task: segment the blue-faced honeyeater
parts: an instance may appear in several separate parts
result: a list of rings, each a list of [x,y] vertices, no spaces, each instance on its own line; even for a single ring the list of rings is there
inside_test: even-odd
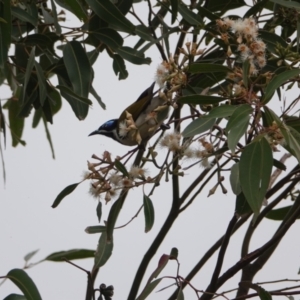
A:
[[[141,94],[137,100],[123,111],[118,119],[113,119],[106,122],[96,130],[92,132],[89,136],[98,134],[107,136],[124,145],[131,146],[140,145],[141,143],[145,144],[162,124],[164,120],[168,117],[169,107],[161,97],[157,96],[154,97],[153,91],[155,83],[154,83]]]

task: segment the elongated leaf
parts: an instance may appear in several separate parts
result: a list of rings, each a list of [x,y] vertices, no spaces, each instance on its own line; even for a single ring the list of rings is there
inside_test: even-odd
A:
[[[211,73],[218,72],[227,73],[231,71],[232,70],[223,65],[218,64],[202,63],[193,63],[195,64],[191,64],[189,70],[192,73]]]
[[[260,210],[263,201],[269,184],[272,169],[273,161],[273,157],[271,148],[269,144],[263,136],[246,146],[242,153],[239,165],[240,169],[240,182],[242,190],[246,198],[248,203],[255,214],[258,214]]]
[[[70,89],[68,87],[61,85],[59,85],[55,87],[60,90],[60,91],[69,95],[79,102],[83,103],[84,104],[91,105],[92,103],[92,101],[87,98],[83,97],[80,96],[75,93]]]
[[[247,116],[239,122],[237,126],[231,128],[228,134],[228,141],[227,139],[228,144],[228,148],[230,149],[232,153],[235,153],[235,150],[236,146],[241,138],[246,132],[249,124],[250,117],[249,115]]]
[[[160,257],[160,258],[156,269],[153,271],[148,280],[147,283],[148,285],[153,279],[157,278],[157,277],[165,267],[170,259],[171,259],[170,255],[164,254]]]
[[[300,3],[296,2],[297,1],[293,1],[277,0],[270,0],[271,2],[276,3],[285,7],[296,9],[300,9]]]
[[[144,25],[137,25],[135,29],[135,33],[139,36],[145,40],[153,43],[157,43],[159,39],[157,39],[153,38],[152,34],[149,28]]]
[[[186,127],[182,133],[183,137],[190,137],[204,132],[212,128],[215,123],[215,119],[214,118],[210,118],[200,117],[199,118],[193,121]]]
[[[83,249],[71,249],[73,250],[61,251],[50,254],[43,260],[57,262],[62,262],[66,259],[69,260],[73,260],[89,258],[93,258],[95,255],[95,250]]]
[[[240,178],[239,168],[239,164],[237,161],[231,168],[230,178],[230,182],[232,190],[235,195],[239,195],[241,193]]]
[[[248,117],[252,113],[253,109],[250,105],[246,104],[244,104],[239,106],[238,106],[230,118],[227,124],[226,128],[226,132],[229,132],[232,128],[240,126],[240,124],[244,123],[244,119]]]
[[[135,27],[121,12],[111,1],[107,0],[86,0],[86,1],[90,6],[92,9],[98,16],[109,24],[116,26],[118,29],[124,32],[130,33],[134,33]]]
[[[203,25],[203,21],[201,17],[193,12],[193,11],[188,8],[187,7],[187,6],[183,4],[179,4],[178,9],[179,13],[181,14],[185,21],[189,23],[191,25]],[[173,19],[173,16],[172,17]]]
[[[11,294],[9,295],[2,300],[27,300],[27,298],[23,295],[15,294]]]
[[[129,177],[129,174],[124,164],[120,162],[120,161],[116,159],[115,162],[115,166],[124,176]]]
[[[249,205],[242,191],[238,196],[237,194],[236,200],[235,211],[237,215],[241,216],[247,213],[251,213],[252,211],[252,210]]]
[[[0,18],[4,20],[4,22],[0,22],[0,70],[4,68],[4,66],[6,63],[8,55],[8,51],[10,46],[11,40],[11,33],[12,29],[11,20],[11,7],[10,0],[3,0],[0,4]]]
[[[175,21],[177,17],[179,2],[178,0],[171,0],[171,12],[172,16],[171,23],[173,24]]]
[[[48,126],[48,125],[45,118],[43,118],[43,122],[46,134],[46,137],[50,147],[52,155],[52,158],[55,159],[55,153],[53,144],[50,132]]]
[[[27,262],[40,250],[38,249],[36,250],[35,250],[25,255],[24,258],[25,262]]]
[[[184,300],[184,295],[182,289],[183,288],[180,288],[177,295],[177,299],[175,300]]]
[[[76,188],[80,183],[81,182],[73,184],[72,184],[63,189],[56,198],[53,203],[51,207],[53,208],[57,207],[64,198],[65,197],[74,191]]]
[[[8,278],[20,289],[26,298],[28,300],[42,300],[42,299],[38,290],[32,279],[30,278],[24,270],[20,269],[13,269],[5,276]]]
[[[95,268],[99,268],[102,266],[107,262],[110,257],[112,253],[113,247],[113,242],[111,239],[110,243],[107,243],[107,236],[106,232],[103,232],[100,237],[99,240],[96,252],[95,253],[94,270]]]
[[[105,104],[102,100],[101,98],[96,91],[92,85],[90,87],[90,92],[95,98],[100,105],[103,109],[106,109],[106,105]]]
[[[144,207],[145,223],[145,231],[146,233],[150,231],[152,228],[154,223],[155,217],[154,208],[153,204],[151,200],[148,196],[144,195],[143,200]]]
[[[300,163],[300,133],[291,127],[287,126],[284,124],[282,124],[280,128],[281,131],[285,139],[285,143],[284,146],[291,154],[295,156],[299,163]]]
[[[33,47],[30,53],[26,68],[24,80],[22,92],[22,102],[24,103],[26,93],[27,85],[31,76],[31,73],[34,65],[35,51],[35,47]]]
[[[245,13],[244,18],[248,18],[254,15],[255,15],[263,9],[265,5],[269,0],[261,0],[261,1],[256,3],[255,5],[251,6],[249,10]]]
[[[160,279],[155,280],[146,286],[144,290],[142,292],[138,297],[136,300],[143,300],[147,298],[160,282],[162,279],[163,278],[158,278]]]
[[[18,7],[11,6],[11,11],[12,15],[20,20],[31,23],[34,26],[38,25],[37,24],[38,19],[34,17],[24,10]]]
[[[40,65],[40,64],[35,61],[34,60],[34,64],[37,74],[39,86],[39,95],[41,106],[43,106],[46,98],[47,96],[47,90],[46,79],[44,75],[43,71]]]
[[[266,218],[274,220],[282,221],[286,216],[288,212],[289,212],[292,207],[293,206],[288,206],[277,209],[274,209],[269,212],[266,214]],[[300,216],[298,216],[298,219],[300,219]]]
[[[100,225],[98,226],[90,226],[85,229],[85,232],[89,234],[93,234],[98,233],[106,232],[106,226]]]
[[[195,104],[203,105],[210,104],[215,104],[225,100],[226,98],[214,96],[200,95],[187,95],[189,96],[184,96],[180,98],[178,102],[182,103]]]
[[[107,239],[107,243],[108,243],[112,242],[113,238],[113,231],[119,214],[124,202],[126,195],[125,191],[124,193],[123,191],[122,193],[117,200],[112,206],[109,213],[107,221],[107,233],[106,237]]]
[[[59,5],[70,11],[80,20],[87,20],[88,15],[83,5],[81,5],[80,1],[68,0],[55,0],[57,3]]]
[[[98,219],[99,224],[100,223],[102,214],[102,203],[103,202],[99,201],[97,206],[96,211]]]
[[[122,80],[127,78],[128,76],[128,71],[126,70],[126,66],[124,61],[122,57],[121,56],[116,54],[116,55],[113,56],[113,69],[116,75],[117,75],[119,80]]]
[[[281,73],[275,76],[268,84],[265,90],[265,94],[263,95],[262,102],[264,104],[268,103],[271,99],[276,89],[278,88],[290,79],[300,74],[300,69],[294,69],[292,70],[288,70]]]
[[[60,90],[62,96],[66,99],[71,106],[73,111],[78,119],[80,120],[84,120],[88,113],[89,105],[91,102],[90,100],[85,98],[81,97],[73,92],[67,85],[65,81],[61,78],[59,76],[59,81],[60,85],[56,87]]]
[[[26,143],[25,142],[21,140],[24,127],[24,118],[20,118],[19,115],[19,109],[20,109],[19,105],[19,101],[18,101],[12,99],[8,100],[7,105],[9,111],[8,115],[9,119],[10,128],[12,140],[12,146],[15,147],[19,144],[26,145]]]
[[[71,41],[64,46],[63,53],[63,58],[68,74],[68,75],[73,87],[73,91],[78,95],[82,97],[87,98],[89,93],[90,86],[92,78],[92,72],[90,64],[87,56],[85,51],[80,43],[76,41]]]
[[[56,32],[57,35],[61,35],[61,26],[59,25],[57,12],[56,7],[54,0],[51,0],[51,5],[53,17],[54,24]]]
[[[148,58],[145,58],[144,53],[141,52],[136,50],[129,47],[121,47],[116,50],[116,51],[122,58],[132,63],[137,65],[146,64],[150,64],[151,62],[151,58],[147,57]]]
[[[123,43],[123,39],[121,35],[116,31],[110,28],[101,28],[96,31],[90,32],[89,34],[95,37],[100,41],[108,46],[114,50],[119,49],[117,48],[122,47]]]
[[[208,115],[206,115],[206,118],[225,118],[231,116],[235,110],[236,110],[237,106],[227,105],[221,105],[219,106],[214,108],[210,111]]]

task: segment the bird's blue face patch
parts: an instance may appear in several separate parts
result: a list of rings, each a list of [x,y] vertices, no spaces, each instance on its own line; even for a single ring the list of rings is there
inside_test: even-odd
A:
[[[117,127],[117,124],[118,120],[116,119],[112,119],[114,120],[110,120],[104,123],[104,124],[100,126],[99,131],[102,130],[112,131],[113,130]]]

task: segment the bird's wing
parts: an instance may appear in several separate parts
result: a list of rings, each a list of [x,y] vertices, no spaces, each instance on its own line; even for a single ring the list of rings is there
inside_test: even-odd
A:
[[[142,112],[145,111],[146,108],[150,103],[153,97],[153,91],[155,83],[155,82],[141,94],[137,100],[123,111],[120,117],[121,120],[125,119],[126,113],[127,110],[132,116],[133,118],[133,120],[138,120],[137,119]]]

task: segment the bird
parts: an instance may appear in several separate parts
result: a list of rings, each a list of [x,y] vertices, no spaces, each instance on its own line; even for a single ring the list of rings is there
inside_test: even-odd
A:
[[[123,145],[130,146],[145,145],[160,126],[165,129],[170,127],[162,123],[168,117],[169,107],[166,103],[166,100],[159,96],[154,96],[154,91],[155,82],[141,94],[138,99],[123,111],[118,119],[112,119],[107,121],[96,130],[89,134],[89,136],[100,134],[111,138]]]

